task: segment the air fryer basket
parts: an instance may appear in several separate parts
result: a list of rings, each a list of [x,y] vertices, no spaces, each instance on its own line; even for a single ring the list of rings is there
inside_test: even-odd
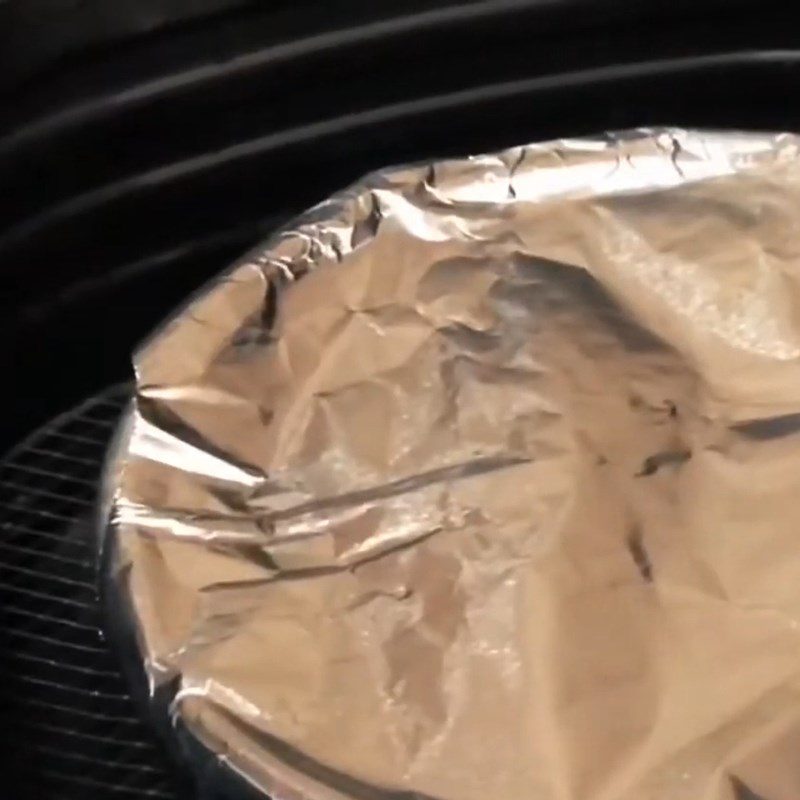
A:
[[[127,395],[130,350],[175,304],[270,230],[370,169],[396,162],[495,149],[525,141],[647,124],[786,129],[798,128],[795,89],[800,72],[800,51],[788,11],[771,2],[649,3],[565,0],[486,0],[452,5],[404,1],[389,10],[352,4],[263,4],[219,0],[197,16],[197,4],[151,1],[146,6],[165,12],[137,18],[126,3],[115,26],[74,30],[63,41],[42,22],[46,43],[22,55],[26,40],[4,42],[0,50],[14,56],[0,83],[0,185],[4,188],[0,232],[2,414],[0,421],[0,569],[0,706],[13,736],[15,772],[8,798],[172,798],[196,796],[139,709],[115,652],[103,636],[92,553],[97,485],[104,453]],[[91,19],[92,2],[80,13]]]

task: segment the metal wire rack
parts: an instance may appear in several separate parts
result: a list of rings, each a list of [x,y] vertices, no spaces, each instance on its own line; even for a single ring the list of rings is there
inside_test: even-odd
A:
[[[140,718],[115,659],[103,637],[95,582],[94,507],[103,457],[115,425],[129,392],[125,387],[114,387],[50,422],[18,446],[0,464],[0,667],[5,674],[0,684],[0,700],[14,726],[15,762],[21,776],[13,794],[0,793],[12,800],[34,797],[44,800],[139,800],[179,800],[180,793],[161,745]]]

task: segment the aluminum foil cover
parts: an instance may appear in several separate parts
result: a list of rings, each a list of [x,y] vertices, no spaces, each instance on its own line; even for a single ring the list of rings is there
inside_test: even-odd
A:
[[[798,800],[800,781],[800,139],[790,135],[700,133],[662,129],[524,146],[496,154],[379,172],[317,207],[192,299],[137,353],[137,397],[115,467],[119,582],[134,611],[142,656],[153,686],[175,686],[172,712],[199,740],[255,786],[281,800],[375,800],[398,797],[469,800]]]

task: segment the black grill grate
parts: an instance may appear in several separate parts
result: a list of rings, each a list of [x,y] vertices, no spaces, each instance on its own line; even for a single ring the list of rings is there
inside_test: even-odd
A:
[[[161,746],[140,718],[115,659],[101,633],[95,574],[95,499],[105,451],[128,393],[124,387],[115,387],[50,422],[10,453],[0,464],[0,659],[6,675],[0,685],[0,696],[13,722],[19,788],[10,797],[49,800],[105,799],[114,800],[177,800],[180,794]]]

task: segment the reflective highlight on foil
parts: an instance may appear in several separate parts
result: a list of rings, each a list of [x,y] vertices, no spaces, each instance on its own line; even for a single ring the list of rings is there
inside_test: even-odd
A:
[[[303,800],[409,797],[443,800],[783,800],[800,797],[800,539],[800,140],[791,135],[704,133],[662,129],[532,145],[497,154],[382,171],[318,206],[213,283],[160,329],[136,355],[137,399],[114,463],[118,579],[133,609],[151,684],[177,686],[172,709],[194,735],[266,794]]]

